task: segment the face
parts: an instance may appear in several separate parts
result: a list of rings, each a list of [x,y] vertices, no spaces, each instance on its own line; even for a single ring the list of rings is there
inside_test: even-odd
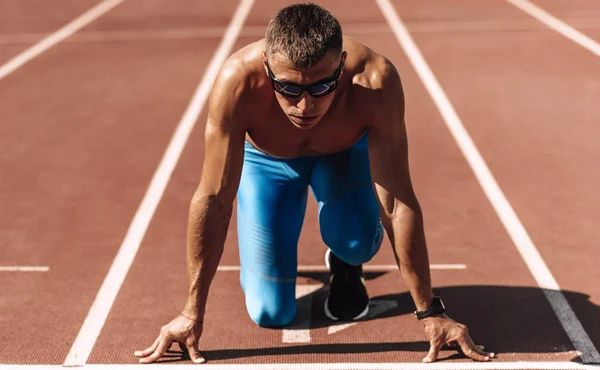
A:
[[[279,81],[283,81],[303,85],[308,85],[325,80],[335,75],[342,63],[341,70],[343,74],[343,65],[346,55],[345,53],[328,52],[324,57],[311,67],[305,68],[300,68],[295,65],[285,57],[280,54],[276,54],[269,57],[268,64],[273,76]],[[303,91],[301,95],[297,97],[288,97],[278,92],[274,92],[277,100],[283,111],[295,127],[302,129],[310,129],[316,126],[321,119],[327,112],[331,105],[334,99],[336,91],[323,96],[317,97],[311,96],[307,91]],[[267,70],[267,58],[265,53],[263,53],[263,60],[265,64],[265,70]]]

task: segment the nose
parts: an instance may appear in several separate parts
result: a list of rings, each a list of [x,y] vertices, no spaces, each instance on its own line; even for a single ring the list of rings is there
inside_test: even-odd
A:
[[[296,105],[297,108],[304,112],[309,110],[313,108],[314,104],[314,99],[305,91],[304,91]]]

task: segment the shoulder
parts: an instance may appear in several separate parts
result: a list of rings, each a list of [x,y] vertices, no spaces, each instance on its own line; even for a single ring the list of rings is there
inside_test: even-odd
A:
[[[370,119],[377,118],[376,116],[380,115],[389,116],[391,109],[403,115],[404,111],[404,94],[400,74],[392,62],[387,58],[355,40],[349,39],[347,43],[351,49],[348,54],[352,52],[355,54],[349,68],[352,80],[352,89],[357,100],[363,108]]]
[[[345,41],[351,51],[347,52],[354,54],[349,67],[352,72],[352,84],[359,85],[369,91],[380,91],[390,89],[397,89],[401,88],[401,82],[399,73],[391,61],[384,56],[371,49],[365,45],[348,37]]]
[[[216,76],[210,95],[209,102],[209,115],[213,117],[221,115],[232,117],[239,116],[244,116],[246,108],[253,99],[254,93],[262,87],[264,78],[261,68],[262,64],[261,54],[262,50],[260,42],[249,45],[241,49],[230,56],[223,65]]]

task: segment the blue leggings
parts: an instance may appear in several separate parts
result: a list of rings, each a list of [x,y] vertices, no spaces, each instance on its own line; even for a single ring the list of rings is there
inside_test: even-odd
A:
[[[355,145],[343,152],[316,157],[302,157],[291,159],[277,159],[262,153],[246,142],[243,169],[238,195],[237,221],[241,268],[241,284],[244,291],[247,310],[252,320],[261,326],[270,327],[285,326],[292,321],[296,313],[295,284],[297,272],[297,245],[305,214],[309,185],[318,203],[320,231],[323,240],[336,256],[352,265],[358,265],[370,260],[379,249],[384,234],[379,215],[379,206],[372,187],[367,146],[366,133]]]

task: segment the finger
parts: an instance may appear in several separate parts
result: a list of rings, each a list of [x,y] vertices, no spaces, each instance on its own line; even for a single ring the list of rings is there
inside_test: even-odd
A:
[[[139,357],[145,357],[149,355],[155,351],[159,344],[162,337],[163,336],[159,335],[151,346],[142,351],[136,351],[134,352],[134,356]]]
[[[431,342],[429,351],[426,357],[422,359],[422,362],[426,363],[430,363],[436,361],[440,350],[443,344],[441,343]]]
[[[478,353],[482,354],[482,355],[491,357],[495,357],[495,354],[493,353],[487,353],[483,351],[486,348],[482,345],[475,345],[477,349],[479,349]],[[451,341],[447,343],[446,346],[448,349],[461,350],[459,345],[458,345],[457,341]],[[442,350],[444,348],[443,346]]]
[[[493,352],[487,352],[483,350],[484,348],[484,346],[476,345],[475,348],[478,353],[486,357],[492,358],[496,358],[497,356],[497,354]]]
[[[489,353],[483,350],[483,346],[475,345],[474,344],[473,348],[476,352],[483,356],[488,357],[494,357],[495,354],[491,353]]]
[[[473,350],[474,351],[480,355],[484,356],[485,357],[490,357],[488,353],[481,349],[479,346],[476,345],[471,347]]]
[[[170,346],[172,342],[173,341],[166,336],[163,336],[159,343],[159,344],[155,351],[150,355],[146,357],[138,359],[140,363],[150,363],[155,361],[163,356],[168,348],[170,348]]]
[[[483,350],[486,348],[482,345],[475,345],[473,341],[472,342],[472,338],[468,337],[468,343],[473,347],[476,352],[485,357],[488,357],[493,358],[497,357],[495,353],[491,352],[487,352]]]
[[[197,348],[197,345],[193,344],[194,345],[188,345],[187,348],[190,358],[194,363],[201,364],[206,362],[206,360],[200,353]]]
[[[474,360],[479,361],[489,361],[490,357],[486,355],[479,353],[481,350],[474,345],[468,336],[466,338],[462,338],[458,340],[458,342],[463,353],[468,357]]]

